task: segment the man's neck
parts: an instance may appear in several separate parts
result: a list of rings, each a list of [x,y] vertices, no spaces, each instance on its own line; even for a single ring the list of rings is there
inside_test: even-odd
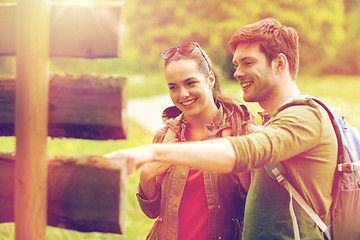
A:
[[[290,89],[286,87],[286,91],[283,91],[276,94],[276,96],[269,96],[268,101],[259,102],[259,105],[270,115],[271,115],[283,104],[289,99],[292,97],[297,95],[301,93],[300,92],[296,86],[296,85]]]

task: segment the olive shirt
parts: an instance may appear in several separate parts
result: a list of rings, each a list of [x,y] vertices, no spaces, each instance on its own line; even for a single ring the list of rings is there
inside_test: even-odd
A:
[[[269,177],[264,167],[280,161],[284,167],[286,177],[295,188],[324,221],[328,219],[332,198],[331,194],[337,159],[337,142],[335,133],[327,113],[322,107],[310,99],[300,99],[280,106],[271,118],[270,122],[263,130],[249,135],[229,138],[236,153],[237,160],[234,172],[252,170],[251,185],[248,192],[245,210],[243,239],[293,239],[294,235],[289,210],[289,195],[285,188]],[[293,203],[299,227],[301,239],[323,239],[322,234],[315,224],[299,206],[294,200]]]

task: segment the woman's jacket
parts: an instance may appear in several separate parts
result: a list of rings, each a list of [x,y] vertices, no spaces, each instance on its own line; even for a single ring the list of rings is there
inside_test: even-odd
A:
[[[230,174],[220,174],[213,172],[203,171],[205,191],[209,210],[208,229],[208,239],[241,239],[241,230],[246,193],[239,182],[237,176]],[[150,200],[143,199],[140,186],[138,187],[137,198],[141,208],[146,215],[152,219],[157,218],[147,238],[148,239],[177,239],[178,223],[178,212],[182,195],[187,179],[189,168],[182,166],[172,166],[165,174],[161,186],[157,186],[157,192],[155,198]],[[186,141],[184,135],[186,127],[186,120],[182,112],[174,106],[166,109],[163,113],[163,120],[166,126],[158,130],[154,138],[154,143],[161,143],[169,129],[176,133],[176,138],[183,142]],[[208,139],[230,136],[230,124],[228,121],[222,105],[220,105],[217,113],[213,119],[211,124],[205,126],[207,140]],[[247,132],[252,132],[248,128]]]

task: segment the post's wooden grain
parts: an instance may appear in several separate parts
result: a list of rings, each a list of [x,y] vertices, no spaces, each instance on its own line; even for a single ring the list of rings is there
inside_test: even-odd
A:
[[[19,0],[16,13],[16,31],[17,75],[15,102],[15,124],[16,146],[15,177],[15,208],[14,212],[15,224],[15,236],[16,240],[42,240],[46,239],[46,227],[47,219],[46,214],[47,204],[47,166],[46,147],[47,131],[48,109],[48,69],[49,47],[49,1],[45,0]]]

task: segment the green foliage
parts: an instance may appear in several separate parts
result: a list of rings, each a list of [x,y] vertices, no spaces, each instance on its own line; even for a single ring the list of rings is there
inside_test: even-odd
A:
[[[150,97],[156,95],[165,94],[169,93],[165,78],[164,73],[154,73],[156,74],[138,75],[130,75],[127,77],[128,87],[128,97],[131,98],[137,98]]]
[[[293,27],[298,33],[300,37],[300,72],[308,74],[350,74],[354,75],[360,73],[360,60],[357,56],[360,52],[360,2],[355,0],[304,0],[300,1],[286,0],[269,1],[265,0],[252,1],[246,0],[185,0],[179,1],[157,0],[124,0],[126,4],[125,38],[123,56],[115,61],[111,60],[96,60],[101,66],[101,62],[111,63],[118,72],[136,74],[163,70],[163,61],[160,55],[166,49],[180,44],[187,41],[198,41],[215,63],[230,75],[232,70],[231,56],[228,50],[227,43],[232,34],[243,25],[268,17],[272,17],[289,26]],[[53,60],[58,63],[66,65],[66,63],[59,60]],[[92,67],[87,70],[92,71]]]
[[[334,75],[332,76],[315,77],[307,76],[300,76],[298,80],[297,79],[299,88],[302,92],[310,94],[315,96],[321,99],[330,107],[336,107],[341,109],[341,114],[345,116],[347,120],[351,125],[356,126],[360,131],[360,100],[359,96],[360,82],[360,76],[346,76]]]
[[[146,71],[147,74],[134,73],[125,68],[124,69],[120,63],[124,61],[120,59],[95,59],[91,60],[87,59],[56,58],[51,60],[50,70],[54,72],[62,72],[71,73],[75,75],[85,74],[104,75],[120,75],[126,77],[127,96],[128,98],[145,97],[168,93],[168,89],[163,71],[153,72],[150,73]]]
[[[353,8],[347,9],[349,5],[357,6],[358,4],[350,0],[305,0],[301,1],[283,0],[272,1],[262,0],[255,1],[241,0],[236,1],[230,0],[195,0],[170,1],[164,0],[127,0],[127,25],[125,50],[134,54],[139,53],[138,60],[133,66],[142,71],[162,67],[160,55],[162,51],[169,47],[178,45],[186,41],[196,41],[200,43],[216,64],[230,74],[232,68],[229,53],[227,49],[227,42],[235,30],[244,25],[268,17],[274,17],[284,24],[293,27],[300,35],[301,72],[306,73],[318,73],[330,64],[337,64],[334,59],[337,55],[340,46],[350,50],[346,53],[348,58],[352,48],[344,44],[349,28],[354,36],[353,40],[359,39],[359,32],[353,30],[359,26],[355,23],[359,15],[359,9]],[[124,57],[129,56],[124,52]],[[358,66],[359,62],[354,62]]]
[[[346,0],[345,19],[346,24],[344,33],[345,39],[340,45],[335,57],[329,63],[329,64],[320,69],[322,74],[338,74],[359,75],[360,71],[360,57],[358,57],[360,54],[360,5],[360,1],[350,0]]]

